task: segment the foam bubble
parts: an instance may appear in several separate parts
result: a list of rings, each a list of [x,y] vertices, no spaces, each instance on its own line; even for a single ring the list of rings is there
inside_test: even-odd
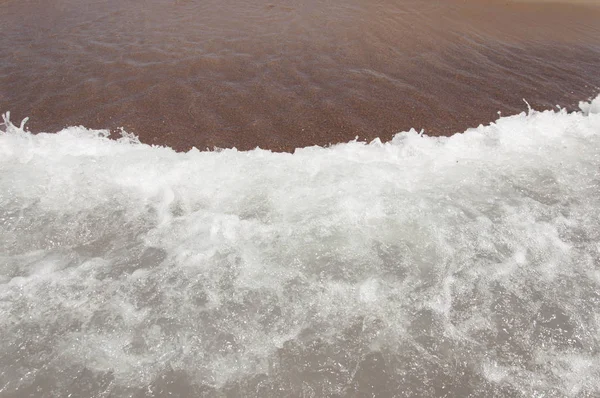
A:
[[[599,97],[574,113],[545,111],[511,116],[452,137],[430,138],[413,131],[397,135],[391,142],[351,142],[327,148],[309,147],[287,154],[261,150],[177,153],[169,148],[147,146],[126,133],[121,141],[108,140],[108,131],[71,127],[56,134],[31,134],[7,121],[0,135],[0,321],[0,392],[15,397],[35,390],[45,396],[112,394],[116,396],[176,394],[192,396],[226,393],[239,396],[326,395],[405,392],[413,395],[534,396],[590,396],[597,394],[599,334],[600,196],[600,128]]]

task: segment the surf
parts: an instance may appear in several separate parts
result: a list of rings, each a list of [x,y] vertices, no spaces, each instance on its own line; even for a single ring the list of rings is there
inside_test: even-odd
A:
[[[395,135],[391,141],[349,142],[332,146],[299,148],[292,153],[230,149],[178,152],[168,147],[147,145],[125,131],[119,140],[108,139],[109,131],[70,126],[54,134],[31,133],[5,116],[0,138],[0,322],[4,334],[0,346],[0,391],[8,396],[38,389],[50,397],[72,391],[119,395],[166,392],[245,395],[260,391],[266,395],[311,393],[318,395],[405,391],[416,394],[515,395],[555,394],[572,397],[598,394],[598,306],[600,247],[600,97],[580,104],[580,112],[530,110],[448,137],[429,137],[413,130]]]

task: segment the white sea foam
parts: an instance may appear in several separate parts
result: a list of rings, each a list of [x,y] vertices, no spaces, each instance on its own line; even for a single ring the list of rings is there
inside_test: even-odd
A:
[[[399,134],[390,142],[352,142],[327,148],[309,147],[290,154],[260,150],[175,153],[172,149],[141,144],[129,135],[118,141],[106,139],[107,133],[73,126],[55,134],[31,134],[7,122],[0,141],[0,393],[9,397],[37,390],[43,396],[67,396],[69,392],[122,395],[177,393],[185,395],[216,395],[219,391],[238,396],[324,395],[398,391],[419,396],[593,396],[600,393],[600,164],[600,97],[581,106],[582,112],[552,111],[523,113],[446,138],[421,137],[416,131]]]

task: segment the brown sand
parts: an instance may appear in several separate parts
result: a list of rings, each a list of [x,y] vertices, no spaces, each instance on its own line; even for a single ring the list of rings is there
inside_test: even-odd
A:
[[[286,1],[146,1],[142,7],[134,0],[106,0],[94,3],[77,0],[0,1],[0,111],[11,110],[15,120],[29,116],[32,131],[56,131],[69,125],[116,129],[121,126],[139,135],[143,142],[170,146],[177,149],[227,147],[287,150],[314,144],[325,145],[354,139],[390,138],[394,133],[414,127],[433,135],[446,135],[497,119],[497,113],[510,114],[525,110],[524,97],[536,108],[571,107],[599,92],[600,76],[600,8],[590,2],[551,2],[403,0]]]

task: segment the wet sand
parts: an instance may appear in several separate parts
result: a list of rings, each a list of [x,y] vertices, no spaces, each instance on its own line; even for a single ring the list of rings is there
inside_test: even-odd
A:
[[[508,115],[525,110],[524,98],[537,109],[558,105],[569,107],[597,93],[600,83],[600,8],[589,4],[467,1],[367,1],[363,0],[291,2],[245,1],[153,1],[145,2],[106,0],[99,2],[60,0],[7,1],[0,2],[0,110],[11,111],[15,120],[29,116],[31,131],[55,131],[70,125],[115,129],[121,127],[140,136],[143,142],[170,146],[177,149],[227,147],[287,150],[310,145],[324,145],[355,139],[391,138],[394,133],[414,127],[432,135],[446,135],[495,120],[499,111]]]

